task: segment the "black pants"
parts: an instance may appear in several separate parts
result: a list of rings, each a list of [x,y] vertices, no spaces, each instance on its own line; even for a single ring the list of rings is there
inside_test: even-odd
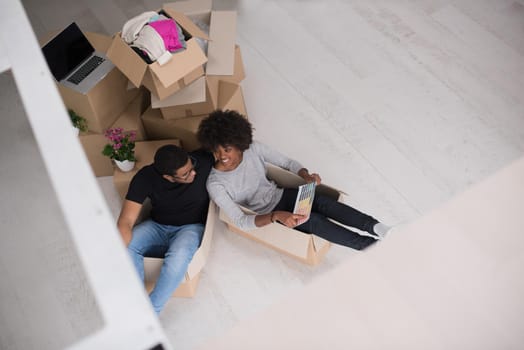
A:
[[[294,228],[304,233],[312,233],[331,242],[356,249],[361,250],[376,242],[376,238],[360,235],[327,219],[330,218],[344,225],[354,227],[360,230],[365,231],[377,237],[373,231],[373,227],[378,221],[374,218],[336,200],[326,196],[321,195],[317,193],[315,196],[310,217],[308,221]],[[280,201],[273,210],[292,212],[294,207],[298,191],[297,189],[284,189],[283,195]]]

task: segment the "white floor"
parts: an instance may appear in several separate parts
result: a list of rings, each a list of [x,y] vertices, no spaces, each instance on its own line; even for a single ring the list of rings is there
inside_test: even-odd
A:
[[[324,182],[348,192],[347,202],[391,224],[411,221],[524,154],[524,0],[331,0],[323,1],[271,0],[215,1],[215,8],[238,10],[238,37],[248,78],[242,83],[249,116],[255,127],[256,138],[299,160],[311,170],[321,173]],[[345,260],[361,254],[342,247],[333,247],[320,267],[311,268],[229,232],[220,224],[215,235],[214,245],[194,299],[171,299],[160,319],[176,349],[190,349],[227,330],[303,286]],[[38,36],[60,28],[75,20],[83,30],[111,34],[119,30],[125,20],[143,11],[160,7],[162,0],[62,1],[25,0],[24,5]],[[120,204],[109,177],[98,179],[114,214],[118,214]]]

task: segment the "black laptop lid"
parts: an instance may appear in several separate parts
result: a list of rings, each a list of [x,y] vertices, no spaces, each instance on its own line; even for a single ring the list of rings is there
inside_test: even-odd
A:
[[[42,48],[44,56],[52,73],[57,81],[59,81],[63,79],[81,63],[86,59],[90,57],[95,50],[81,31],[77,25],[74,22],[65,29]]]

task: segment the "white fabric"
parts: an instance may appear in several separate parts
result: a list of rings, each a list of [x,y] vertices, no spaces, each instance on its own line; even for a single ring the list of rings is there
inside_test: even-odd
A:
[[[150,18],[154,16],[158,16],[158,13],[152,11],[148,11],[134,17],[126,22],[123,27],[121,36],[126,43],[132,44],[138,36],[143,27],[148,23]]]
[[[155,61],[165,53],[166,51],[164,42],[162,38],[155,29],[147,25],[142,28],[132,46],[134,46],[145,51],[152,61]]]

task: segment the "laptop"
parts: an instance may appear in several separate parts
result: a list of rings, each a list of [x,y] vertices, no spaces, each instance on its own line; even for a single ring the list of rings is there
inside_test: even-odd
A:
[[[294,208],[293,213],[296,214],[304,215],[305,217],[297,222],[297,226],[298,225],[305,223],[309,218],[311,211],[313,203],[315,193],[316,183],[311,181],[311,183],[305,184],[298,187],[298,192]]]
[[[42,49],[45,58],[52,74],[59,83],[83,94],[87,94],[93,87],[109,73],[114,66],[108,58],[102,53],[96,51],[76,24],[73,22],[66,28],[47,43]]]

